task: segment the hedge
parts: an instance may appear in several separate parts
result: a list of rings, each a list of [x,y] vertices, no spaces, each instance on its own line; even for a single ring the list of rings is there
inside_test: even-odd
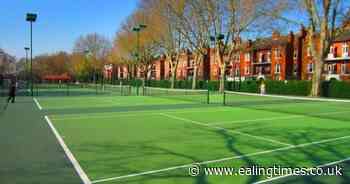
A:
[[[289,95],[298,96],[306,96],[310,94],[311,86],[311,81],[295,80],[283,81],[279,81],[267,80],[266,82],[265,80],[266,88],[266,93],[269,94]]]
[[[350,98],[350,83],[345,81],[339,81],[333,80],[331,81],[322,83],[322,95],[326,97],[337,98]]]

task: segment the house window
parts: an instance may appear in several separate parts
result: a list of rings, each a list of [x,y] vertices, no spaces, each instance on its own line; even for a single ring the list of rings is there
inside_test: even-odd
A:
[[[250,61],[250,53],[245,53],[245,61]]]
[[[239,68],[236,68],[235,71],[235,76],[239,76],[240,74]]]
[[[295,49],[293,55],[293,59],[296,60],[298,56],[298,51],[299,50]]]
[[[267,52],[267,62],[271,62],[271,52],[269,52],[271,51]]]
[[[341,64],[341,74],[348,74],[349,73],[347,67],[347,65],[345,64]]]
[[[280,64],[276,64],[275,67],[275,74],[279,74],[281,69],[281,68]]]
[[[342,50],[343,56],[344,57],[348,57],[349,56],[348,52],[349,54],[349,47],[347,43],[344,43],[343,46]]]
[[[263,55],[260,51],[259,55],[259,59],[258,59],[261,64],[263,56]]]
[[[298,71],[298,64],[294,64],[293,68],[294,70],[295,75]]]
[[[233,59],[234,63],[239,63],[240,61],[240,56],[241,55],[237,54],[233,56],[235,57]]]
[[[313,63],[309,63],[307,66],[307,69],[308,73],[313,73],[314,69],[314,64]]]
[[[311,48],[309,47],[307,47],[307,56],[312,56]]]
[[[334,46],[330,46],[330,51],[328,52],[333,53],[334,53]]]
[[[334,64],[329,64],[327,70],[329,73],[336,73],[336,65]]]
[[[281,58],[281,50],[277,48],[276,50],[275,48],[275,58],[277,59]]]
[[[247,66],[245,68],[245,74],[248,75],[250,74],[250,68],[251,67]]]

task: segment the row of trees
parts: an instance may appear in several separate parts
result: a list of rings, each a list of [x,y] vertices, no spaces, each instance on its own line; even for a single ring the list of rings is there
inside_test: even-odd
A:
[[[196,89],[196,81],[199,67],[210,48],[215,56],[220,67],[220,90],[224,89],[224,80],[226,67],[237,53],[241,51],[242,47],[241,38],[262,36],[274,29],[282,29],[288,26],[294,26],[307,25],[308,37],[312,54],[315,60],[315,74],[313,78],[312,96],[319,96],[322,67],[330,46],[331,42],[339,31],[339,23],[347,9],[345,0],[209,0],[140,0],[139,6],[125,21],[120,27],[112,43],[102,36],[95,34],[91,34],[78,39],[71,54],[59,53],[49,56],[41,56],[36,58],[36,65],[41,66],[36,69],[38,74],[48,73],[53,74],[65,71],[78,78],[88,77],[92,73],[100,71],[105,63],[110,63],[128,66],[131,77],[137,67],[141,69],[142,78],[146,80],[149,75],[151,63],[161,56],[170,63],[171,87],[174,87],[179,61],[182,53],[192,53],[194,64],[193,82],[192,87]]]
[[[285,0],[169,0],[165,1],[159,0],[141,0],[139,8],[128,18],[115,38],[113,52],[119,60],[131,63],[136,60],[138,65],[142,65],[146,73],[150,63],[155,56],[164,55],[170,64],[171,76],[171,87],[173,87],[180,55],[185,49],[194,55],[194,71],[192,88],[196,88],[197,70],[208,50],[207,48],[212,48],[220,66],[220,90],[224,89],[225,68],[242,47],[240,39],[252,34],[258,36],[270,31],[274,29],[282,29],[287,26],[294,26],[307,25],[309,45],[315,61],[315,76],[314,74],[311,96],[318,96],[320,92],[320,83],[323,64],[331,43],[339,29],[339,25],[348,9],[344,0],[295,0],[291,1]],[[144,24],[148,26],[142,33],[142,37],[138,43],[137,39],[138,35],[132,32],[133,25]],[[138,50],[140,54],[135,60],[134,53]]]
[[[51,54],[40,55],[34,58],[33,67],[33,74],[35,79],[40,79],[45,76],[50,75],[58,75],[67,74],[77,80],[87,81],[93,79],[96,75],[100,74],[105,64],[109,63],[108,59],[111,52],[111,42],[103,36],[96,33],[92,33],[85,36],[79,37],[76,41],[72,53],[63,52],[59,52]],[[26,64],[25,58],[23,58],[17,62],[17,70],[21,78],[28,78],[29,72],[29,63]]]

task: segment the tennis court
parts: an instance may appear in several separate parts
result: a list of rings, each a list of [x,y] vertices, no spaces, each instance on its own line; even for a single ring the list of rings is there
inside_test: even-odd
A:
[[[350,157],[350,102],[320,99],[314,100],[304,98],[264,96],[227,92],[224,94],[211,94],[204,90],[168,90],[156,88],[146,88],[142,95],[129,96],[110,94],[97,95],[51,96],[39,96],[34,99],[37,105],[45,115],[46,119],[83,181],[103,184],[120,183],[256,183],[272,182],[268,176],[248,175],[218,176],[209,176],[201,172],[195,177],[189,176],[189,169],[193,164],[197,164],[201,167],[230,167],[237,168],[257,165],[265,167],[271,167],[278,165],[284,167],[303,167],[326,166],[340,163],[348,167],[345,163]],[[273,182],[283,182],[285,178],[273,178]],[[334,175],[334,181],[343,181],[338,179]]]

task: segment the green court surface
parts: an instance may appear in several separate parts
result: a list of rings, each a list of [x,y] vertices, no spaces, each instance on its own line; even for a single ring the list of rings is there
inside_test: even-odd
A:
[[[341,101],[324,101],[297,99],[288,99],[257,96],[247,96],[231,94],[221,95],[211,95],[211,104],[204,104],[206,97],[202,95],[190,93],[186,95],[122,96],[109,95],[93,96],[39,97],[35,98],[35,103],[39,107],[59,139],[67,146],[65,151],[71,152],[77,161],[73,164],[80,174],[81,178],[87,177],[87,182],[106,184],[117,183],[158,183],[162,184],[195,183],[207,184],[212,183],[293,183],[322,183],[320,178],[325,178],[326,183],[343,183],[349,179],[350,139],[350,103]],[[272,179],[266,175],[209,176],[204,173],[203,169],[207,167],[232,167],[236,169],[257,165],[265,167],[272,167],[276,165],[283,167],[299,167],[332,166],[339,163],[343,168],[344,176],[301,177],[294,176]],[[189,167],[195,163],[199,164],[201,171],[197,177],[189,176]],[[221,105],[224,97],[226,106]]]

